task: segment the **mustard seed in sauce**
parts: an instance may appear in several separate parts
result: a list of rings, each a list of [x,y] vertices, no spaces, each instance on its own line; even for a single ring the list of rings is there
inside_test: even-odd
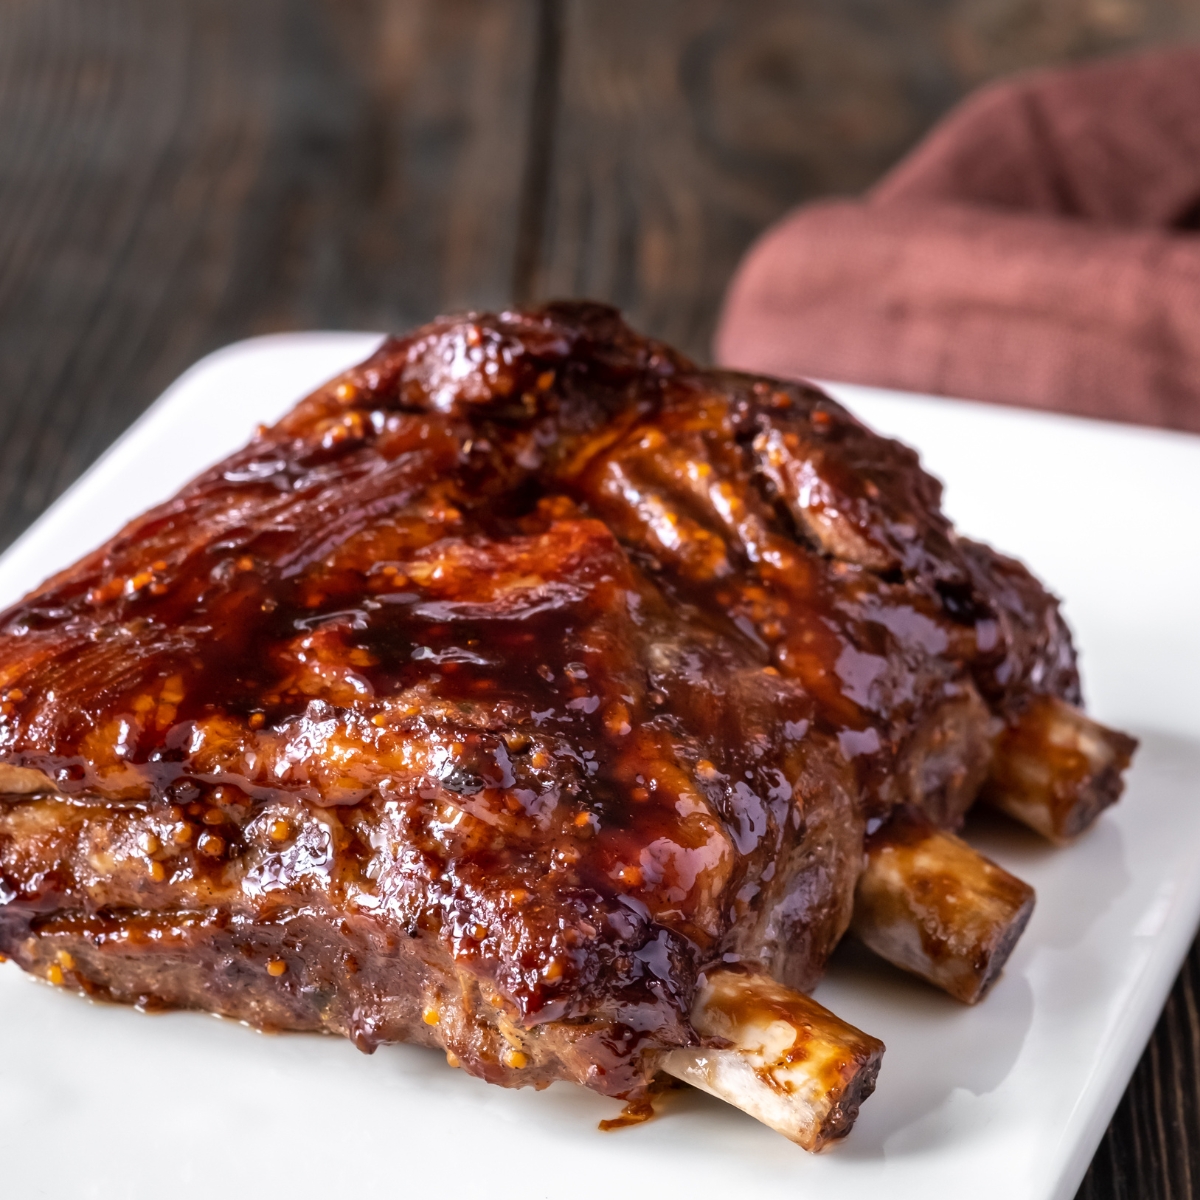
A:
[[[219,858],[225,851],[225,842],[223,838],[211,833],[204,833],[197,843],[197,848],[201,854],[211,858]]]

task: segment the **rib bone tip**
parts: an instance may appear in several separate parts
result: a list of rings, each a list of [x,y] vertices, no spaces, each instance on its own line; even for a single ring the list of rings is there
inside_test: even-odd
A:
[[[851,929],[868,947],[894,965],[930,981],[964,1003],[976,1004],[995,982],[1031,916],[1035,899],[1034,890],[956,837],[937,829],[916,809],[901,808],[866,840],[867,862],[857,888]]]
[[[1029,703],[1007,726],[998,739],[990,773],[981,793],[982,799],[1059,845],[1069,843],[1089,828],[1103,810],[1115,802],[1123,790],[1122,777],[1138,744],[1135,738],[1103,726],[1076,707],[1054,696],[1041,696]]]
[[[812,1152],[849,1133],[861,1104],[873,1090],[884,1048],[883,1043],[847,1024],[812,999],[779,984],[766,975],[722,968],[702,979],[691,1021],[702,1038],[722,1046],[692,1047],[670,1051],[663,1060],[662,1070],[735,1106]]]

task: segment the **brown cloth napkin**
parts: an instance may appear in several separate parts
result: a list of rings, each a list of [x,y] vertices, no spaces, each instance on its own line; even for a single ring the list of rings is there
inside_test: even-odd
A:
[[[1200,432],[1200,47],[1112,60],[1024,76],[981,90],[947,118],[862,201],[821,202],[794,212],[760,238],[743,260],[727,292],[715,342],[718,362],[779,375],[816,377],[951,395]]]

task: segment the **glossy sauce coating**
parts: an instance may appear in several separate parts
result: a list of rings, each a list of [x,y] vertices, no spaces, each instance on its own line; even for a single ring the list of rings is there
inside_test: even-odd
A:
[[[950,712],[974,714],[941,753],[947,778],[990,743],[993,718],[1040,691],[1077,699],[1073,654],[1054,602],[1019,565],[957,538],[938,509],[939,488],[904,447],[873,435],[815,388],[697,369],[599,306],[559,305],[531,313],[444,319],[382,349],[0,618],[0,787],[21,794],[35,771],[62,797],[28,801],[0,833],[1,927],[13,943],[47,918],[150,931],[179,913],[217,913],[248,926],[288,916],[405,936],[494,995],[525,1060],[538,1051],[519,1031],[563,1019],[600,1022],[614,1093],[630,1093],[640,1051],[692,1041],[688,1017],[696,971],[723,952],[753,957],[796,986],[810,986],[849,919],[864,821],[911,797],[908,781],[933,772],[930,733]],[[295,951],[275,977],[290,982],[301,968]]]

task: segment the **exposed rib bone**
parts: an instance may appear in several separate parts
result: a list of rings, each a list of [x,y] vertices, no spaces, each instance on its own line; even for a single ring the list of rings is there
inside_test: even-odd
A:
[[[1034,890],[971,848],[960,839],[937,829],[914,808],[900,808],[866,839],[867,864],[857,886],[851,929],[868,947],[893,964],[922,977],[968,1004],[977,1002],[995,980],[1033,912]]]
[[[1122,772],[1127,768],[1138,742],[1126,735],[1104,727],[1073,706],[1053,697],[1039,697],[1023,710],[999,737],[992,769],[980,795],[985,800],[1058,844],[1069,841],[1090,826],[1103,809],[1117,800],[1123,788]]]
[[[703,977],[691,1018],[694,1027],[703,1037],[729,1043],[728,1049],[692,1048],[669,1051],[662,1065],[666,1072],[736,1106],[812,1152],[850,1131],[862,1101],[873,1092],[884,1044],[844,1022],[810,998],[775,982],[769,976],[723,967]]]

